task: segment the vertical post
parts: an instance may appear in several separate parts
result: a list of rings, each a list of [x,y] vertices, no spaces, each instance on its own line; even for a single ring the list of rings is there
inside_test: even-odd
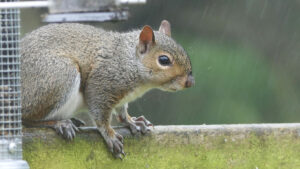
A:
[[[0,28],[1,32],[0,43],[0,168],[29,168],[28,164],[22,160],[22,138],[21,105],[20,78],[20,56],[19,52],[20,20],[19,16],[20,10],[18,9],[1,9],[0,16]],[[1,2],[13,2],[19,0],[1,0]]]

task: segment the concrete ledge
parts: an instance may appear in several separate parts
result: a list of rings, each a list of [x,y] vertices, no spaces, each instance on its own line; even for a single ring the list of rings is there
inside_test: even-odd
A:
[[[124,149],[127,154],[123,161],[117,160],[113,158],[106,148],[101,137],[95,129],[91,128],[82,128],[82,132],[78,133],[77,137],[71,142],[63,140],[53,131],[49,129],[36,129],[28,128],[23,130],[24,137],[23,141],[24,153],[24,157],[32,168],[135,168],[257,168],[300,168],[300,123],[289,124],[249,124],[227,125],[210,125],[172,126],[156,126],[152,133],[145,136],[140,135],[132,137],[129,131],[125,128],[117,127],[114,129],[125,137]]]

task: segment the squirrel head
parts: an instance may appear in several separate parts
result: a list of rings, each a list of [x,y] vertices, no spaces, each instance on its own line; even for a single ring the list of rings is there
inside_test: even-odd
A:
[[[146,80],[158,88],[168,91],[175,91],[190,87],[194,84],[194,79],[192,75],[192,71],[191,62],[189,57],[183,48],[178,44],[171,38],[171,30],[170,23],[164,19],[161,23],[159,30],[154,32],[151,27],[147,25],[143,27],[139,37],[139,43],[137,46],[136,54],[140,59],[142,64],[146,67],[148,71]]]

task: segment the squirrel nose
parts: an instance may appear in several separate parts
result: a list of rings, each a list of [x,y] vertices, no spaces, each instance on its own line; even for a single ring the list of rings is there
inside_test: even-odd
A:
[[[194,85],[195,83],[194,77],[193,77],[191,73],[189,73],[188,77],[185,83],[185,87],[188,88]]]

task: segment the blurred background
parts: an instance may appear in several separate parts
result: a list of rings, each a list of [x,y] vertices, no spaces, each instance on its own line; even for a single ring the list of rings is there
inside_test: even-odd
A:
[[[156,90],[148,92],[145,96],[130,104],[129,112],[133,116],[144,115],[155,124],[213,124],[236,123],[257,123],[300,122],[300,60],[299,56],[300,48],[300,0],[285,1],[279,0],[228,0],[224,1],[214,0],[191,0],[187,1],[181,0],[148,0],[147,4],[143,5],[130,6],[130,20],[121,22],[90,24],[114,31],[128,31],[139,28],[147,24],[158,30],[161,20],[165,19],[169,20],[172,26],[172,37],[185,48],[191,58],[196,84],[193,88],[175,93],[168,93]],[[22,36],[43,25],[41,16],[48,11],[44,9],[21,9],[21,30]]]

